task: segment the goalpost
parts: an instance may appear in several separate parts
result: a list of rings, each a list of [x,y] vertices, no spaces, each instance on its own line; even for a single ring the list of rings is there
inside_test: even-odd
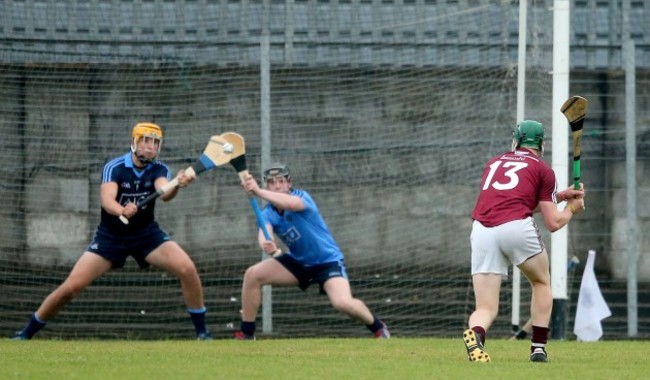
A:
[[[473,307],[469,269],[470,216],[485,159],[509,149],[512,130],[517,121],[518,1],[360,1],[318,2],[306,0],[285,2],[140,2],[106,1],[96,9],[86,3],[14,2],[6,17],[0,40],[0,154],[4,162],[2,195],[5,205],[0,212],[0,279],[4,300],[0,308],[0,332],[7,334],[21,327],[47,294],[62,281],[91,238],[99,218],[99,183],[103,162],[128,150],[130,129],[136,121],[151,120],[163,125],[165,136],[160,157],[176,171],[191,164],[205,147],[206,137],[230,130],[244,135],[251,174],[259,174],[266,163],[281,160],[290,166],[296,187],[305,188],[313,196],[346,257],[353,293],[384,319],[395,336],[456,336],[463,328]],[[169,203],[157,202],[156,210],[160,224],[192,256],[203,279],[210,328],[221,338],[238,326],[241,279],[246,267],[260,260],[254,217],[232,168],[220,167],[204,175]],[[130,259],[124,269],[107,273],[72,302],[38,336],[47,337],[192,338],[177,279],[155,269],[141,271]],[[273,334],[280,336],[367,336],[364,328],[334,311],[315,286],[305,291],[274,287],[272,301]],[[551,125],[552,14],[546,1],[528,5],[526,84],[527,116]],[[511,285],[504,283],[501,313],[493,328],[494,334],[510,334]],[[263,88],[260,39],[269,38],[268,88]],[[262,99],[268,96],[269,110],[261,110]]]

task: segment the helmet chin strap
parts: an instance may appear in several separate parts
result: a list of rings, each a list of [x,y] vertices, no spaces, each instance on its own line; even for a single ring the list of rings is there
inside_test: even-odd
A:
[[[154,161],[155,160],[155,156],[154,158],[146,158],[145,156],[141,155],[136,155],[139,161],[145,164],[148,164]]]
[[[152,158],[148,158],[142,154],[138,154],[137,149],[137,145],[133,145],[138,143],[132,142],[131,146],[131,150],[134,155],[135,155],[140,162],[146,165],[153,162],[156,159],[157,155]]]

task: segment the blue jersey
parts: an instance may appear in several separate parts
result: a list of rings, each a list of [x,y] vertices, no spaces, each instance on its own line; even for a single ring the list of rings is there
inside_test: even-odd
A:
[[[274,231],[290,250],[289,254],[305,266],[309,266],[339,261],[343,260],[343,254],[334,239],[311,196],[305,190],[292,189],[290,194],[301,198],[305,206],[304,210],[296,212],[287,210],[281,212],[268,203],[263,211],[264,217],[272,226]]]
[[[117,183],[118,189],[116,201],[123,206],[130,202],[137,203],[155,191],[154,182],[161,177],[165,177],[170,181],[171,173],[168,167],[160,161],[154,161],[141,170],[133,165],[131,152],[105,163],[102,175],[102,183],[113,182]],[[100,229],[106,229],[113,234],[131,234],[139,232],[154,222],[155,200],[146,205],[131,218],[128,225],[124,225],[117,216],[109,214],[102,207]]]

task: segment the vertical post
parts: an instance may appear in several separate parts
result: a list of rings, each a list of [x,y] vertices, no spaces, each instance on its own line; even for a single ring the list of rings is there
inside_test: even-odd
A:
[[[636,175],[636,120],[635,116],[636,106],[636,100],[635,45],[630,36],[629,18],[630,6],[630,0],[623,0],[622,5],[622,58],[625,74],[625,105],[626,181],[626,194],[627,198],[626,209],[627,237],[627,297],[628,337],[636,337],[638,332],[637,265],[638,256],[637,247],[637,197],[636,190],[637,186]]]
[[[293,65],[294,55],[293,42],[294,44],[294,0],[285,0],[285,36],[284,53],[284,57],[285,65],[289,67]]]
[[[270,151],[271,147],[270,138],[270,49],[270,39],[268,25],[268,21],[263,28],[260,44],[260,114],[261,152],[262,169],[268,165],[270,160]],[[272,320],[272,288],[269,284],[262,288],[262,329],[263,333],[271,333],[273,329]],[[262,253],[262,259],[269,259],[268,256]],[[266,12],[267,17],[270,12]]]
[[[567,121],[559,110],[564,101],[568,98],[569,86],[570,24],[570,0],[554,0],[553,13],[553,91],[551,116],[552,114],[552,166],[557,178],[558,186],[561,189],[568,187],[568,145],[569,129]],[[568,228],[565,227],[553,233],[551,237],[551,285],[553,297],[553,308],[550,327],[551,331],[551,338],[561,340],[565,339],[566,329],[567,274],[566,267],[568,252],[567,244],[568,238]]]
[[[518,50],[518,69],[516,123],[524,119],[525,115],[526,74],[527,37],[527,0],[520,0],[519,5],[519,27]],[[512,311],[511,320],[513,333],[519,329],[520,318],[521,292],[521,274],[519,269],[513,264],[512,293]]]

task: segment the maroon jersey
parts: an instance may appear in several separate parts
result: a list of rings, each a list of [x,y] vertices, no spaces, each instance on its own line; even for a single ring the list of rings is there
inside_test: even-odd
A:
[[[482,175],[481,188],[476,204],[471,217],[487,227],[491,227],[515,220],[519,220],[531,216],[540,201],[553,201],[556,188],[556,182],[554,172],[542,159],[526,148],[521,148],[513,152],[508,152],[493,158],[487,162]]]

